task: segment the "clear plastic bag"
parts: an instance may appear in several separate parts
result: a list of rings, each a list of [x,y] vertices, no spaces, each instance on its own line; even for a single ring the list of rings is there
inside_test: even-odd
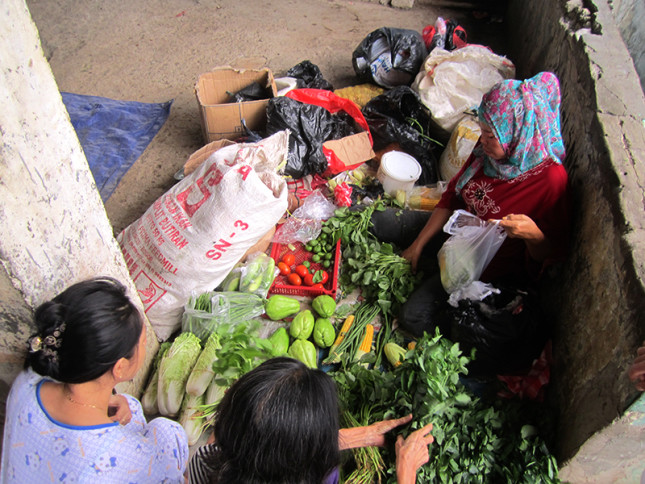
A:
[[[464,210],[456,210],[445,225],[443,231],[451,235],[442,246],[438,253],[438,258],[442,285],[447,293],[451,294],[479,279],[482,273],[499,249],[506,237],[506,233],[498,223],[485,221],[474,215]]]
[[[212,291],[199,294],[193,293],[185,307],[182,319],[182,332],[192,332],[203,341],[221,325],[226,324],[236,325],[262,315],[264,311],[264,301],[262,297],[256,294],[240,292],[222,292]]]
[[[240,277],[238,291],[256,294],[265,299],[271,286],[276,276],[279,271],[276,267],[275,262],[270,256],[263,252],[258,252],[249,256],[244,265],[240,267]]]
[[[301,207],[294,211],[292,215],[276,232],[273,238],[274,243],[286,244],[296,242],[306,243],[310,240],[317,238],[321,231],[322,225],[322,221],[326,220],[332,216],[337,208],[320,190],[314,190],[304,201]]]

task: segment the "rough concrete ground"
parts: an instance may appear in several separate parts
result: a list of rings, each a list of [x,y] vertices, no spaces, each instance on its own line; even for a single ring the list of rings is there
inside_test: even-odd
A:
[[[583,444],[577,455],[561,468],[559,475],[563,481],[573,484],[635,484],[642,483],[641,476],[645,471],[644,459],[645,453],[645,393],[632,405],[624,415],[604,431],[593,436]]]
[[[203,143],[194,86],[200,74],[216,66],[229,65],[248,68],[268,66],[277,78],[302,60],[310,60],[337,89],[358,83],[351,65],[352,51],[371,31],[384,26],[421,30],[440,16],[457,19],[466,29],[470,42],[489,44],[497,53],[504,54],[502,23],[492,22],[486,10],[478,11],[470,4],[464,9],[448,9],[419,4],[408,10],[362,1],[332,0],[254,0],[241,2],[236,0],[180,0],[175,2],[116,0],[108,2],[63,0],[55,2],[43,0],[28,0],[27,4],[40,34],[45,53],[61,91],[132,101],[159,102],[174,100],[169,119],[141,157],[128,172],[105,205],[116,234],[135,220],[174,183],[173,175]]]

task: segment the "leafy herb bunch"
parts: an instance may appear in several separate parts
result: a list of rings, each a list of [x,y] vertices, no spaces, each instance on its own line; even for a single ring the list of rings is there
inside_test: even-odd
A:
[[[456,483],[558,483],[557,464],[534,426],[522,424],[526,417],[519,404],[506,401],[487,402],[472,395],[461,383],[469,358],[463,355],[457,345],[440,336],[438,331],[434,336],[424,335],[413,350],[408,351],[402,364],[391,371],[383,372],[357,365],[332,374],[337,384],[342,410],[356,416],[360,422],[368,414],[372,422],[387,418],[393,418],[412,413],[415,419],[405,428],[397,430],[405,436],[432,421],[435,441],[430,447],[430,461],[418,471],[418,482]],[[387,482],[396,482],[394,449],[392,444],[381,451],[387,467],[386,476]]]
[[[324,222],[322,230],[332,235],[334,243],[340,238],[343,249],[343,264],[340,276],[340,282],[344,292],[350,292],[357,288],[361,288],[361,293],[367,302],[378,304],[384,314],[394,316],[400,307],[408,298],[418,281],[418,276],[412,273],[410,262],[396,253],[392,244],[379,242],[369,230],[371,226],[371,217],[374,212],[385,210],[387,201],[379,198],[370,205],[351,209],[344,207],[336,210],[333,217]]]

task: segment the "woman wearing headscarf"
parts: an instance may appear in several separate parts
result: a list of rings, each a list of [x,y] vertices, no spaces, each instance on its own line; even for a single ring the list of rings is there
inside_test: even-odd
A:
[[[414,270],[420,267],[431,276],[413,293],[403,308],[399,323],[412,334],[419,335],[426,331],[433,331],[438,321],[431,321],[428,315],[437,313],[437,309],[444,306],[447,297],[439,279],[436,254],[445,239],[442,229],[455,209],[464,209],[484,220],[497,220],[507,233],[506,239],[479,279],[484,282],[526,286],[536,280],[547,265],[564,257],[567,248],[569,219],[568,215],[567,174],[562,164],[565,150],[560,130],[560,92],[558,79],[552,72],[542,72],[527,80],[503,80],[484,95],[478,110],[478,117],[482,132],[479,142],[462,168],[450,181],[445,192],[427,222],[419,216],[402,217],[392,233],[392,214],[378,215],[373,219],[375,235],[387,231],[385,238],[407,248],[401,254],[410,261]]]

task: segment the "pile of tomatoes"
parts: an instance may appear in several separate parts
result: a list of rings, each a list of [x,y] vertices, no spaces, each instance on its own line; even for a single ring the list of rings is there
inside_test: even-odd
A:
[[[306,260],[296,266],[295,261],[295,255],[291,252],[286,252],[277,264],[281,275],[286,277],[288,284],[295,286],[308,286],[314,289],[323,289],[325,284],[329,279],[329,275],[327,271],[323,269],[313,269],[311,262]]]

